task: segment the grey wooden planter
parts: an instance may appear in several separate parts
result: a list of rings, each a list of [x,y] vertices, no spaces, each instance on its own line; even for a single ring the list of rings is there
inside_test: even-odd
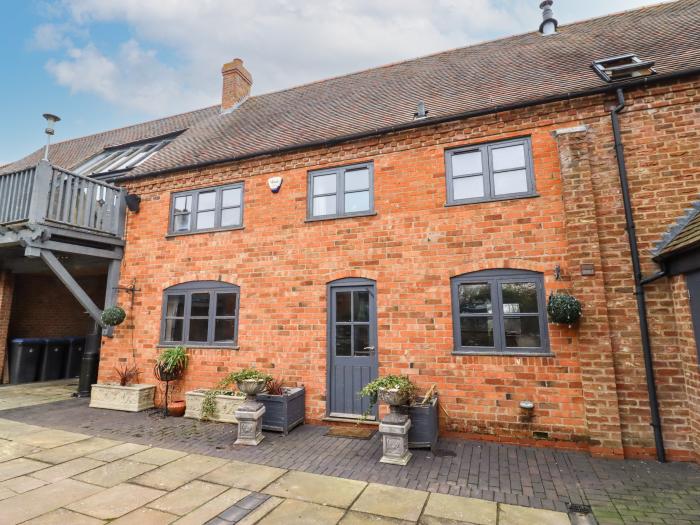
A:
[[[408,434],[409,448],[434,448],[437,442],[439,426],[438,419],[438,399],[436,395],[427,404],[417,404],[406,407],[406,412],[409,416],[412,423]]]
[[[284,388],[284,395],[278,395],[258,394],[256,400],[264,404],[266,410],[263,416],[262,426],[263,430],[283,432],[286,436],[289,431],[299,425],[304,423],[305,411],[305,388],[303,387]]]

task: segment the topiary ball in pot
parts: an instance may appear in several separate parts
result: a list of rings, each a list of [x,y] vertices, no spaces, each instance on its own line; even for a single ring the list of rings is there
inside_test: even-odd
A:
[[[116,326],[120,324],[124,321],[126,317],[126,313],[121,307],[117,306],[113,306],[105,309],[101,315],[101,319],[102,323],[106,326]]]
[[[579,300],[567,293],[559,293],[555,294],[551,294],[548,299],[547,310],[550,321],[554,323],[572,325],[578,321],[582,314],[582,306]]]

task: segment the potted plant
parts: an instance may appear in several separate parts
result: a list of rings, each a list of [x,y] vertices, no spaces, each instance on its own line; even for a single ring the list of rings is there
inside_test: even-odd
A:
[[[136,412],[154,407],[155,385],[143,384],[138,384],[140,372],[138,366],[125,363],[120,367],[114,369],[120,381],[116,383],[92,384],[90,407]]]
[[[124,321],[126,317],[126,313],[121,307],[117,306],[107,307],[102,313],[101,316],[101,321],[104,326],[112,327],[120,325]]]
[[[182,416],[185,411],[184,401],[172,402],[169,396],[169,383],[181,378],[188,364],[188,357],[186,348],[182,346],[175,346],[177,347],[167,348],[162,351],[157,358],[154,368],[154,375],[159,381],[165,382],[164,405],[164,415],[168,416],[171,408],[170,405],[172,403],[173,415],[177,417]]]
[[[235,412],[249,396],[249,392],[262,391],[271,377],[254,369],[245,369],[238,372],[231,373],[221,379],[215,388],[207,390],[202,389],[186,392],[186,402],[187,408],[184,417],[223,422],[238,423]],[[233,392],[230,388],[231,384],[236,384],[240,392]]]
[[[266,410],[263,416],[262,427],[265,430],[282,432],[286,435],[295,427],[304,423],[305,411],[305,387],[286,387],[282,380],[271,379],[267,383],[264,391],[257,395],[257,400],[265,406]]]
[[[563,292],[550,294],[548,301],[547,308],[549,319],[552,323],[565,324],[570,327],[579,320],[582,314],[582,306],[579,300],[570,294]]]
[[[388,375],[383,377],[378,378],[370,382],[361,389],[360,395],[364,397],[369,397],[370,401],[370,405],[365,413],[366,416],[379,401],[389,405],[390,411],[390,415],[387,417],[389,422],[401,419],[399,406],[404,405],[413,399],[415,395],[416,389],[415,385],[405,376]]]

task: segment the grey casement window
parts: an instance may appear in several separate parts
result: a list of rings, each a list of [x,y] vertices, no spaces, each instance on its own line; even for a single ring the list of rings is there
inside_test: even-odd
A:
[[[447,204],[458,204],[507,199],[535,195],[535,188],[530,138],[517,139],[478,145],[449,150],[445,151],[447,191]]]
[[[215,230],[233,229],[242,227],[243,222],[243,182],[224,186],[174,193],[171,200],[171,212],[169,234],[177,234]]]
[[[541,273],[522,270],[485,270],[453,277],[451,283],[455,353],[476,354],[492,353],[497,354],[549,354],[549,348],[543,277]]]
[[[309,172],[308,181],[308,219],[332,218],[372,214],[374,210],[373,163],[364,163],[350,166],[327,169]]]
[[[237,345],[240,288],[236,285],[217,281],[194,281],[173,286],[164,290],[160,344],[165,345],[186,344],[196,346],[221,346],[228,347]]]

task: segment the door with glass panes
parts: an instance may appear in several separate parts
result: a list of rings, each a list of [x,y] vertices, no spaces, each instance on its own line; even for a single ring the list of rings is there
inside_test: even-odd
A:
[[[372,281],[361,279],[346,279],[332,283],[329,289],[329,321],[328,412],[331,417],[358,418],[366,412],[369,406],[369,399],[360,397],[359,391],[369,382],[377,377],[378,365],[376,324],[376,288]],[[369,415],[370,419],[376,415],[376,406]]]

